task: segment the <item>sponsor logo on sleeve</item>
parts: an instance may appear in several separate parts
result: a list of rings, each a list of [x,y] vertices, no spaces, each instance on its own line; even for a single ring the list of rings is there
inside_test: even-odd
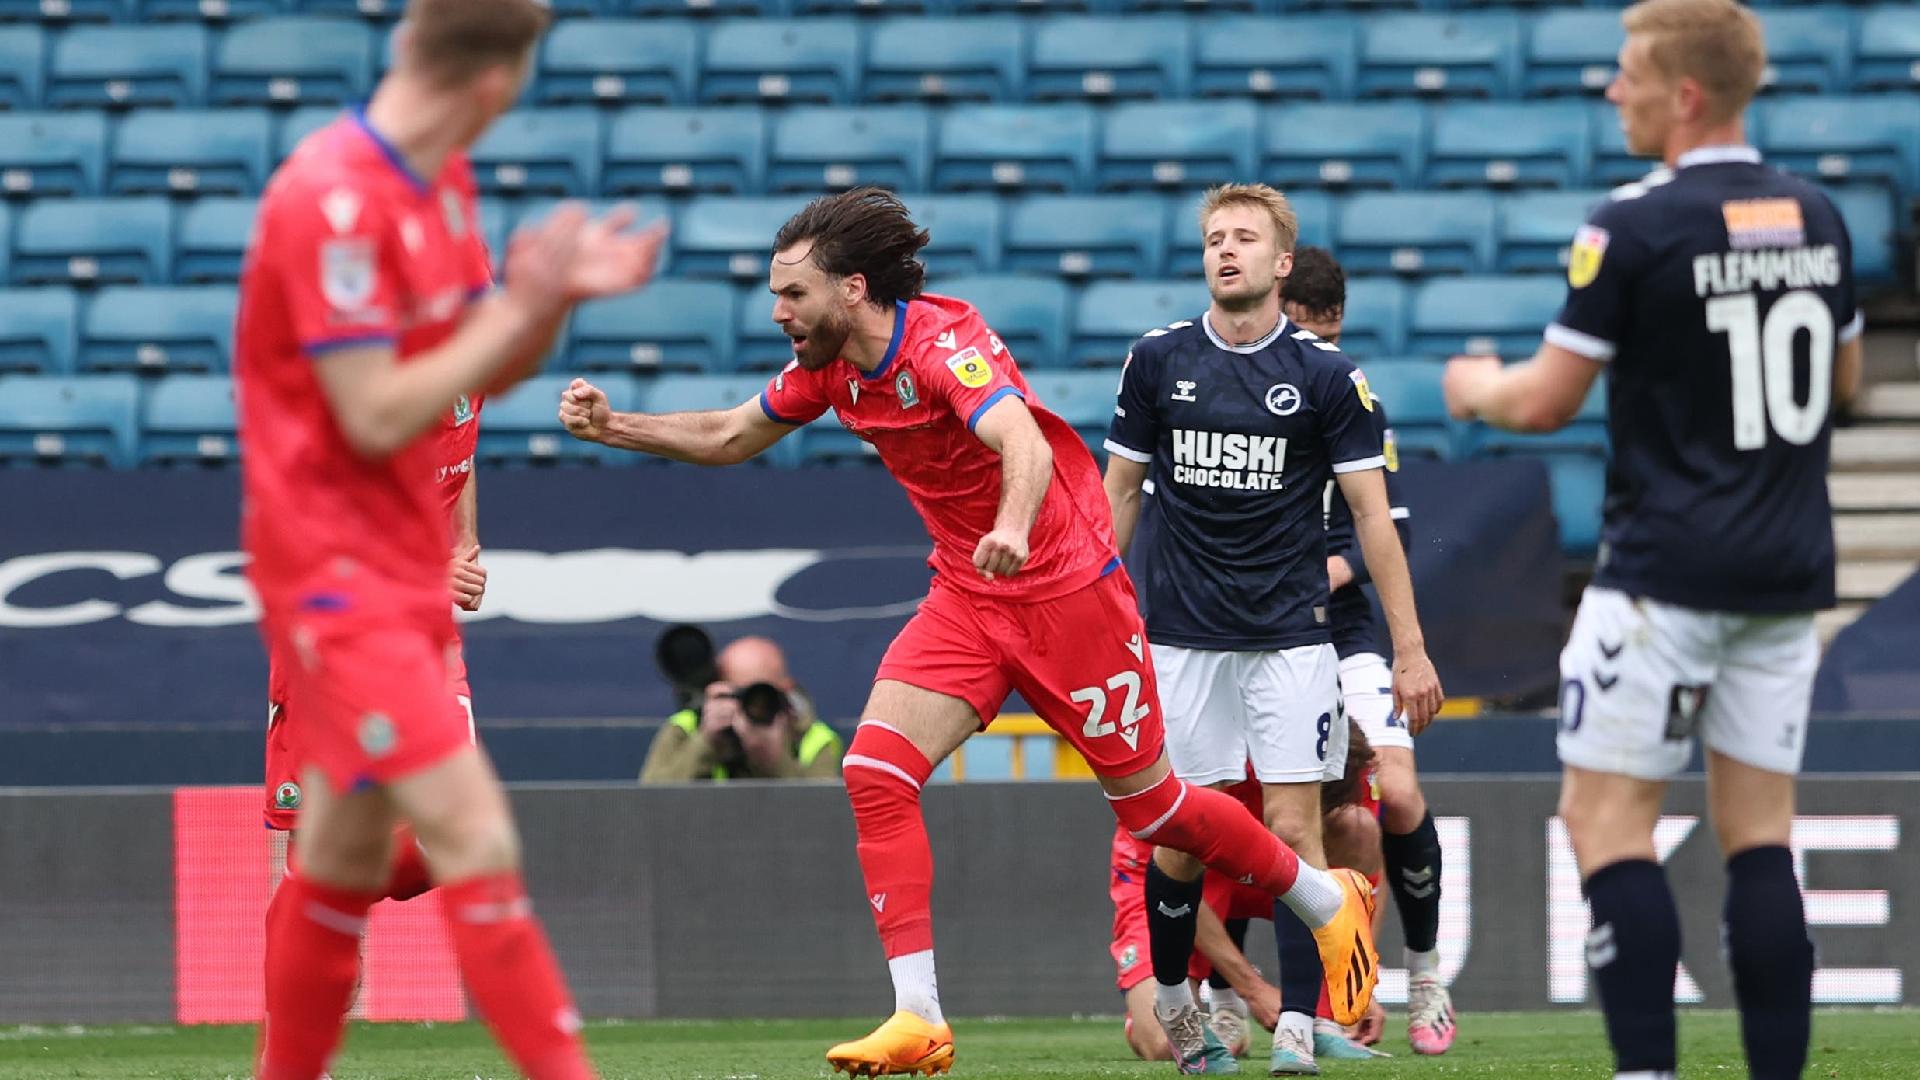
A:
[[[978,389],[989,385],[993,378],[993,369],[977,348],[970,347],[945,359],[945,364],[963,386],[972,389]]]
[[[1388,472],[1398,473],[1400,466],[1400,460],[1397,445],[1397,438],[1393,429],[1389,428],[1383,432],[1383,452]]]
[[[1349,373],[1349,378],[1355,386],[1361,405],[1370,412],[1374,409],[1373,396],[1366,378],[1363,372],[1356,368]]]
[[[1597,278],[1610,238],[1606,230],[1590,225],[1581,227],[1576,233],[1571,247],[1568,266],[1568,282],[1573,289],[1582,289],[1592,284]]]
[[[321,246],[320,282],[323,296],[336,311],[344,313],[358,313],[365,309],[374,296],[376,276],[374,248],[370,240],[362,238],[337,238],[325,241]]]

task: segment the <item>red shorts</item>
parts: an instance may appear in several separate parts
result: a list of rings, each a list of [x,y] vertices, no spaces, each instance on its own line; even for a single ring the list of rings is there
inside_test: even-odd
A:
[[[1133,587],[1122,569],[1064,596],[1026,603],[991,599],[969,594],[936,579],[927,599],[889,647],[875,679],[897,681],[968,701],[985,726],[998,715],[1010,691],[1017,690],[1046,723],[1078,750],[1100,776],[1126,776],[1148,767],[1162,755],[1164,731],[1154,671]]]

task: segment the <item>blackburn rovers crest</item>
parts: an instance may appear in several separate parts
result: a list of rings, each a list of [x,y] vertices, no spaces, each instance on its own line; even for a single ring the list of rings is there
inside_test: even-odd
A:
[[[277,809],[286,810],[298,809],[301,803],[302,797],[301,790],[298,784],[289,781],[277,786],[274,797],[274,804]]]
[[[463,426],[475,418],[470,397],[464,394],[458,397],[455,403],[453,411],[453,422],[455,426]]]
[[[900,405],[903,409],[912,408],[919,404],[916,385],[911,370],[900,372],[895,381],[895,388]]]

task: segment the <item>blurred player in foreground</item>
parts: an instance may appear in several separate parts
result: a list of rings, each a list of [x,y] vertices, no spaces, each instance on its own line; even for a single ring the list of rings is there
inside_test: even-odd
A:
[[[1813,956],[1789,844],[1819,648],[1812,614],[1835,603],[1835,550],[1827,482],[1832,407],[1848,401],[1858,384],[1861,356],[1850,238],[1832,203],[1816,186],[1766,166],[1745,138],[1743,115],[1767,68],[1762,26],[1734,0],[1651,0],[1626,9],[1619,71],[1607,91],[1632,152],[1660,159],[1666,167],[1614,192],[1573,238],[1567,301],[1532,359],[1504,369],[1496,358],[1454,359],[1444,387],[1453,414],[1517,431],[1551,431],[1571,421],[1604,368],[1612,448],[1600,554],[1561,660],[1561,804],[1592,915],[1587,948],[1620,1078],[1662,1080],[1676,1073],[1675,973],[1681,950],[1679,916],[1653,842],[1666,781],[1685,767],[1697,737],[1705,743],[1709,808],[1728,871],[1721,941],[1732,971],[1750,1077],[1765,1080],[1800,1077],[1809,1051]]]
[[[1382,840],[1387,882],[1394,895],[1405,934],[1405,965],[1409,973],[1407,1021],[1409,1041],[1417,1054],[1444,1054],[1457,1033],[1450,995],[1440,976],[1437,943],[1443,866],[1440,840],[1417,777],[1412,735],[1394,708],[1388,646],[1361,586],[1371,581],[1364,555],[1355,539],[1352,512],[1337,484],[1329,483],[1326,495],[1331,618],[1345,708],[1378,752]],[[1293,322],[1332,343],[1340,343],[1346,299],[1345,276],[1340,264],[1324,248],[1306,247],[1296,251],[1293,270],[1281,284],[1282,310]],[[1385,405],[1376,395],[1372,417],[1382,440],[1391,513],[1404,548],[1409,541],[1409,512],[1399,495],[1399,456]]]
[[[896,1013],[869,1036],[828,1051],[834,1068],[867,1075],[946,1071],[953,1060],[953,1038],[938,999],[930,909],[932,857],[920,806],[920,791],[938,762],[994,718],[1013,688],[1091,763],[1118,818],[1134,836],[1180,848],[1283,899],[1309,922],[1328,968],[1359,987],[1356,1016],[1372,994],[1372,971],[1367,954],[1371,895],[1358,875],[1326,873],[1303,863],[1225,794],[1183,784],[1167,768],[1153,667],[1130,581],[1119,562],[1097,468],[1077,433],[1035,400],[1004,344],[965,302],[923,293],[919,250],[929,241],[894,195],[869,188],[817,199],[786,224],[775,239],[770,274],[774,318],[793,341],[794,358],[757,399],[725,411],[652,415],[610,412],[605,394],[581,380],[564,392],[559,411],[563,426],[583,440],[709,465],[740,463],[833,408],[844,426],[868,440],[915,504],[934,539],[931,593],[883,658],[863,719],[843,761],[867,892],[895,985]]]
[[[651,274],[663,234],[623,232],[630,214],[592,222],[574,205],[515,235],[506,257],[506,289],[492,293],[465,149],[516,100],[550,11],[535,0],[413,0],[395,39],[395,64],[367,105],[305,139],[268,184],[241,282],[237,342],[244,480],[243,536],[270,654],[283,657],[302,803],[294,870],[280,885],[267,930],[266,1012],[255,1076],[262,1080],[311,1080],[322,1075],[341,1037],[367,912],[388,886],[396,823],[412,826],[443,896],[449,930],[468,993],[514,1063],[533,1080],[579,1080],[592,1076],[567,988],[523,889],[516,831],[501,787],[454,696],[449,663],[457,639],[447,593],[453,533],[435,475],[441,441],[427,434],[465,398],[505,387],[534,370],[574,303],[639,287]]]

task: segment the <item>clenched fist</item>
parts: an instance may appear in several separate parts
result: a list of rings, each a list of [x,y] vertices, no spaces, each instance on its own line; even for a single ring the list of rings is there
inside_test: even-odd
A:
[[[609,400],[604,392],[583,379],[575,378],[561,396],[558,413],[559,421],[571,435],[580,440],[590,442],[603,442],[612,415]]]
[[[1028,537],[1024,530],[997,529],[982,537],[977,546],[973,561],[976,568],[989,582],[997,577],[1011,577],[1018,573],[1029,557]]]

